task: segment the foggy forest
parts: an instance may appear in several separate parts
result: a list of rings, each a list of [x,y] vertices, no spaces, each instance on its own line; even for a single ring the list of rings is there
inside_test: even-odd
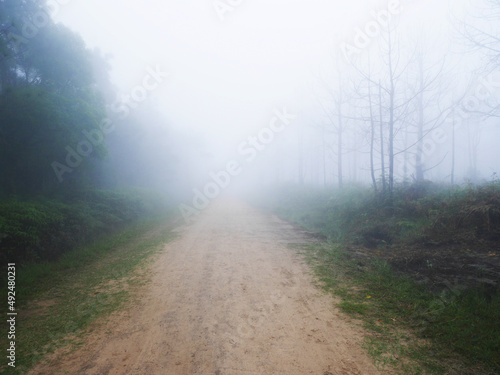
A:
[[[429,0],[275,1],[213,0],[198,1],[121,0],[0,0],[0,181],[1,341],[4,352],[0,372],[7,374],[424,374],[498,374],[500,367],[500,0]]]

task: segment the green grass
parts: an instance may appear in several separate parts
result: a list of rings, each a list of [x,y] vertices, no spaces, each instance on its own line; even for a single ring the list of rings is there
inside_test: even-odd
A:
[[[172,208],[163,199],[154,193],[137,189],[119,190],[101,190],[93,188],[83,190],[73,191],[71,195],[47,197],[33,197],[29,200],[21,200],[14,198],[4,201],[0,201],[0,244],[2,248],[0,255],[0,262],[33,263],[53,262],[58,259],[68,250],[90,243],[101,236],[121,229],[141,219],[161,215]]]
[[[466,242],[472,244],[485,239],[489,241],[500,238],[500,182],[493,181],[482,185],[457,187],[441,186],[427,182],[397,186],[392,195],[377,193],[369,188],[358,186],[350,186],[343,189],[315,189],[304,187],[289,186],[267,191],[267,196],[251,198],[258,206],[273,211],[283,219],[294,222],[308,229],[321,234],[335,242],[347,242],[372,248],[383,248],[419,244],[426,245],[431,244],[435,245]]]
[[[86,328],[99,317],[105,316],[123,306],[133,293],[134,288],[147,281],[144,271],[152,255],[161,249],[161,245],[173,238],[172,232],[159,221],[144,221],[85,247],[68,252],[55,263],[31,264],[17,270],[16,288],[18,319],[16,338],[17,348],[16,369],[0,369],[7,374],[19,374],[24,373],[47,354],[66,344],[79,345]],[[6,325],[2,324],[2,330],[6,332]]]
[[[287,186],[267,189],[263,196],[252,197],[254,204],[275,213],[283,219],[296,223],[313,232],[322,234],[330,244],[301,250],[313,264],[319,281],[324,288],[340,297],[339,309],[361,321],[370,334],[366,342],[367,348],[377,364],[396,366],[401,373],[460,374],[489,374],[500,373],[500,291],[463,284],[451,291],[435,292],[439,286],[417,284],[408,277],[421,271],[407,267],[407,278],[401,269],[393,271],[387,262],[375,260],[379,251],[383,255],[393,254],[399,258],[394,264],[403,264],[401,259],[420,260],[419,256],[428,251],[442,257],[441,268],[434,267],[433,259],[427,257],[427,266],[435,274],[447,271],[442,264],[454,255],[454,249],[472,248],[481,256],[485,249],[497,249],[500,236],[500,182],[496,180],[481,185],[441,186],[427,181],[396,186],[392,195],[384,194],[362,186],[350,186],[341,190],[315,189],[302,186]],[[458,268],[451,271],[460,276],[462,271]],[[481,277],[463,273],[464,281],[468,276]],[[402,339],[409,334],[412,340]]]
[[[328,292],[340,297],[341,301],[338,305],[343,312],[361,321],[369,335],[365,341],[366,349],[379,367],[390,366],[405,374],[494,374],[500,372],[500,294],[495,295],[491,300],[483,297],[481,291],[469,291],[461,293],[443,293],[438,296],[426,290],[408,278],[396,276],[387,263],[367,261],[362,264],[353,258],[338,245],[319,244],[306,246],[300,250],[312,265],[321,286]]]

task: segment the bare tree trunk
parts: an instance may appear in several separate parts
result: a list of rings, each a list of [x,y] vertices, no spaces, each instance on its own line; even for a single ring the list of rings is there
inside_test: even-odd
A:
[[[452,186],[454,184],[455,172],[455,117],[453,114],[452,127],[452,157],[451,176],[451,182]]]
[[[299,124],[298,135],[298,181],[299,185],[303,185],[304,183],[303,159],[303,135],[301,126]]]
[[[322,156],[323,176],[323,185],[326,189],[327,184],[326,165],[326,149],[325,130],[323,126],[322,128]]]
[[[404,161],[403,170],[403,179],[404,183],[406,183],[408,179],[408,153],[409,155],[408,148],[408,138],[409,134],[408,130],[405,131],[404,148],[405,150],[403,156]]]
[[[394,184],[394,98],[395,94],[394,79],[394,74],[392,60],[392,49],[391,34],[389,32],[389,40],[388,47],[389,45],[388,55],[389,61],[388,59],[389,77],[390,83],[389,98],[390,102],[389,103],[389,193],[392,199],[393,188]]]
[[[424,180],[423,152],[424,125],[424,105],[423,101],[424,89],[424,79],[423,58],[421,54],[418,59],[419,75],[419,81],[420,85],[418,99],[418,113],[417,136],[417,149],[416,156],[415,175],[416,181],[420,181]]]
[[[379,79],[379,109],[380,131],[380,135],[381,157],[381,167],[382,187],[382,191],[385,192],[387,188],[386,186],[385,169],[385,160],[384,151],[385,153],[384,144],[384,135],[383,124],[382,105],[381,84]]]
[[[356,143],[354,140],[353,145],[354,143],[353,149],[355,150],[352,154],[352,182],[356,183],[358,179],[358,169],[357,165],[358,159],[358,153],[356,149]]]
[[[393,99],[391,94],[391,106],[390,110],[389,131],[389,186],[389,193],[392,195],[394,183],[394,110],[392,106],[393,104]]]
[[[338,156],[337,158],[338,180],[338,184],[340,189],[342,189],[343,185],[343,180],[342,161],[343,163],[342,154],[342,146],[343,136],[342,121],[341,104],[339,104],[338,118],[339,124],[338,128],[337,149]]]
[[[468,119],[467,127],[468,135],[468,140],[469,162],[469,168],[468,177],[473,181],[471,182],[476,182],[479,177],[477,166],[478,151],[480,140],[480,129],[479,124],[470,125],[470,119]]]
[[[371,83],[369,83],[369,89],[368,93],[369,99],[370,124],[370,170],[373,187],[375,192],[379,191],[378,190],[375,174],[374,167],[374,150],[375,130],[375,126],[373,114],[373,106],[371,92]]]

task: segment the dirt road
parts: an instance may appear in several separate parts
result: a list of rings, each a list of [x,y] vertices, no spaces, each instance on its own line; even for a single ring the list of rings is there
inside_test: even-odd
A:
[[[126,311],[118,312],[87,337],[87,343],[76,351],[52,358],[50,362],[33,369],[32,374],[148,374],[252,375],[283,374],[290,375],[379,374],[360,346],[362,335],[361,329],[343,320],[333,305],[333,299],[315,287],[308,267],[300,257],[286,247],[287,243],[307,242],[306,236],[277,218],[264,214],[238,201],[226,200],[213,203],[211,207],[198,216],[193,224],[179,228],[180,237],[167,245],[152,267],[152,282],[145,287],[139,302]]]

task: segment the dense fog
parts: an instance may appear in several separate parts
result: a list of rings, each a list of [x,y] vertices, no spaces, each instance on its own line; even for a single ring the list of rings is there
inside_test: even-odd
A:
[[[299,1],[145,1],[49,0],[43,8],[56,21],[81,36],[87,49],[92,51],[95,86],[106,102],[106,113],[101,113],[99,131],[88,131],[61,150],[59,158],[46,167],[54,171],[46,184],[66,183],[77,175],[80,162],[98,152],[84,147],[105,139],[107,151],[97,178],[104,187],[123,184],[153,188],[190,205],[197,191],[211,199],[223,191],[241,191],[271,184],[292,182],[326,187],[358,183],[391,189],[395,184],[426,180],[449,184],[496,180],[500,161],[497,149],[500,81],[499,62],[500,51],[499,34],[500,3],[496,1],[413,1],[409,0]],[[45,24],[35,16],[22,30],[35,35],[42,32]]]
[[[2,374],[348,374],[425,373],[440,374],[500,374],[500,0],[0,0],[0,252],[4,350]]]

